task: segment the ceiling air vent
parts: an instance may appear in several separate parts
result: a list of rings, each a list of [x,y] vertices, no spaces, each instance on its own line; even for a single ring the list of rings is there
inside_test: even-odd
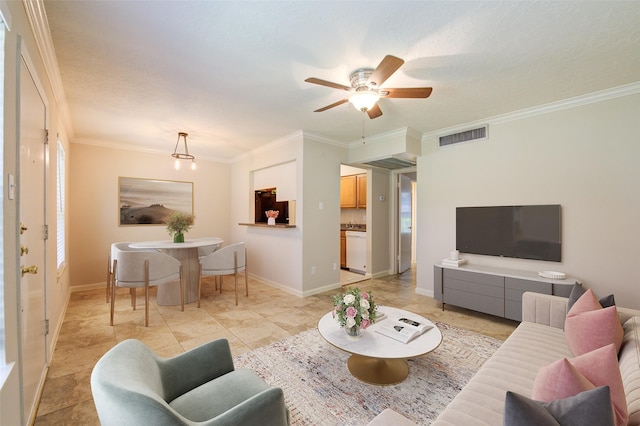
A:
[[[487,126],[481,127],[456,133],[439,137],[439,146],[444,146],[464,142],[482,139],[485,139],[487,136]]]
[[[371,161],[362,164],[367,164],[373,166],[388,169],[394,169],[407,168],[412,167],[416,165],[416,163],[412,161],[400,159],[392,157]]]

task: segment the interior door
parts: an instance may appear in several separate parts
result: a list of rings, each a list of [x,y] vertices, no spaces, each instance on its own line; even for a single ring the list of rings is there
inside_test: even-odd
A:
[[[24,419],[29,419],[35,412],[35,403],[46,369],[46,345],[45,322],[46,315],[45,260],[45,182],[46,152],[46,111],[45,102],[32,75],[23,58],[20,70],[20,101],[19,182],[20,254],[21,275],[20,284],[21,303],[20,307],[21,373]]]
[[[398,266],[398,273],[404,272],[411,268],[412,250],[412,179],[402,174],[398,174],[399,182],[399,190],[398,217],[399,221]]]

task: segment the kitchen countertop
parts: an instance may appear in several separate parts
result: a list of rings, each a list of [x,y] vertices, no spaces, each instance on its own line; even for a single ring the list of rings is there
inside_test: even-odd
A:
[[[351,231],[366,232],[366,224],[341,224],[341,226],[340,230],[343,231]]]

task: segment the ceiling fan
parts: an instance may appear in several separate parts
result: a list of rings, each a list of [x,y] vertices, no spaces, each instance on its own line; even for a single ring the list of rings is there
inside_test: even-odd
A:
[[[404,64],[404,60],[388,54],[375,69],[369,68],[360,68],[350,73],[350,81],[351,87],[316,78],[306,78],[306,82],[343,90],[352,93],[349,97],[314,111],[321,112],[345,103],[350,102],[359,110],[368,114],[369,118],[373,119],[383,115],[377,103],[380,98],[428,98],[432,91],[432,87],[412,88],[379,88],[385,81]]]

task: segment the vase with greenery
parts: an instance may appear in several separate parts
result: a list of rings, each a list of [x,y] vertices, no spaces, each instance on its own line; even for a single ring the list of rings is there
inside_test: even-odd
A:
[[[345,294],[338,294],[334,296],[334,307],[333,316],[337,321],[340,326],[344,328],[348,336],[355,338],[360,336],[361,332],[376,321],[376,305],[371,294],[356,288],[349,288]]]
[[[173,236],[173,242],[176,243],[184,242],[184,233],[188,231],[190,227],[194,224],[194,216],[183,212],[173,212],[169,217],[166,222],[167,229],[169,234]]]

